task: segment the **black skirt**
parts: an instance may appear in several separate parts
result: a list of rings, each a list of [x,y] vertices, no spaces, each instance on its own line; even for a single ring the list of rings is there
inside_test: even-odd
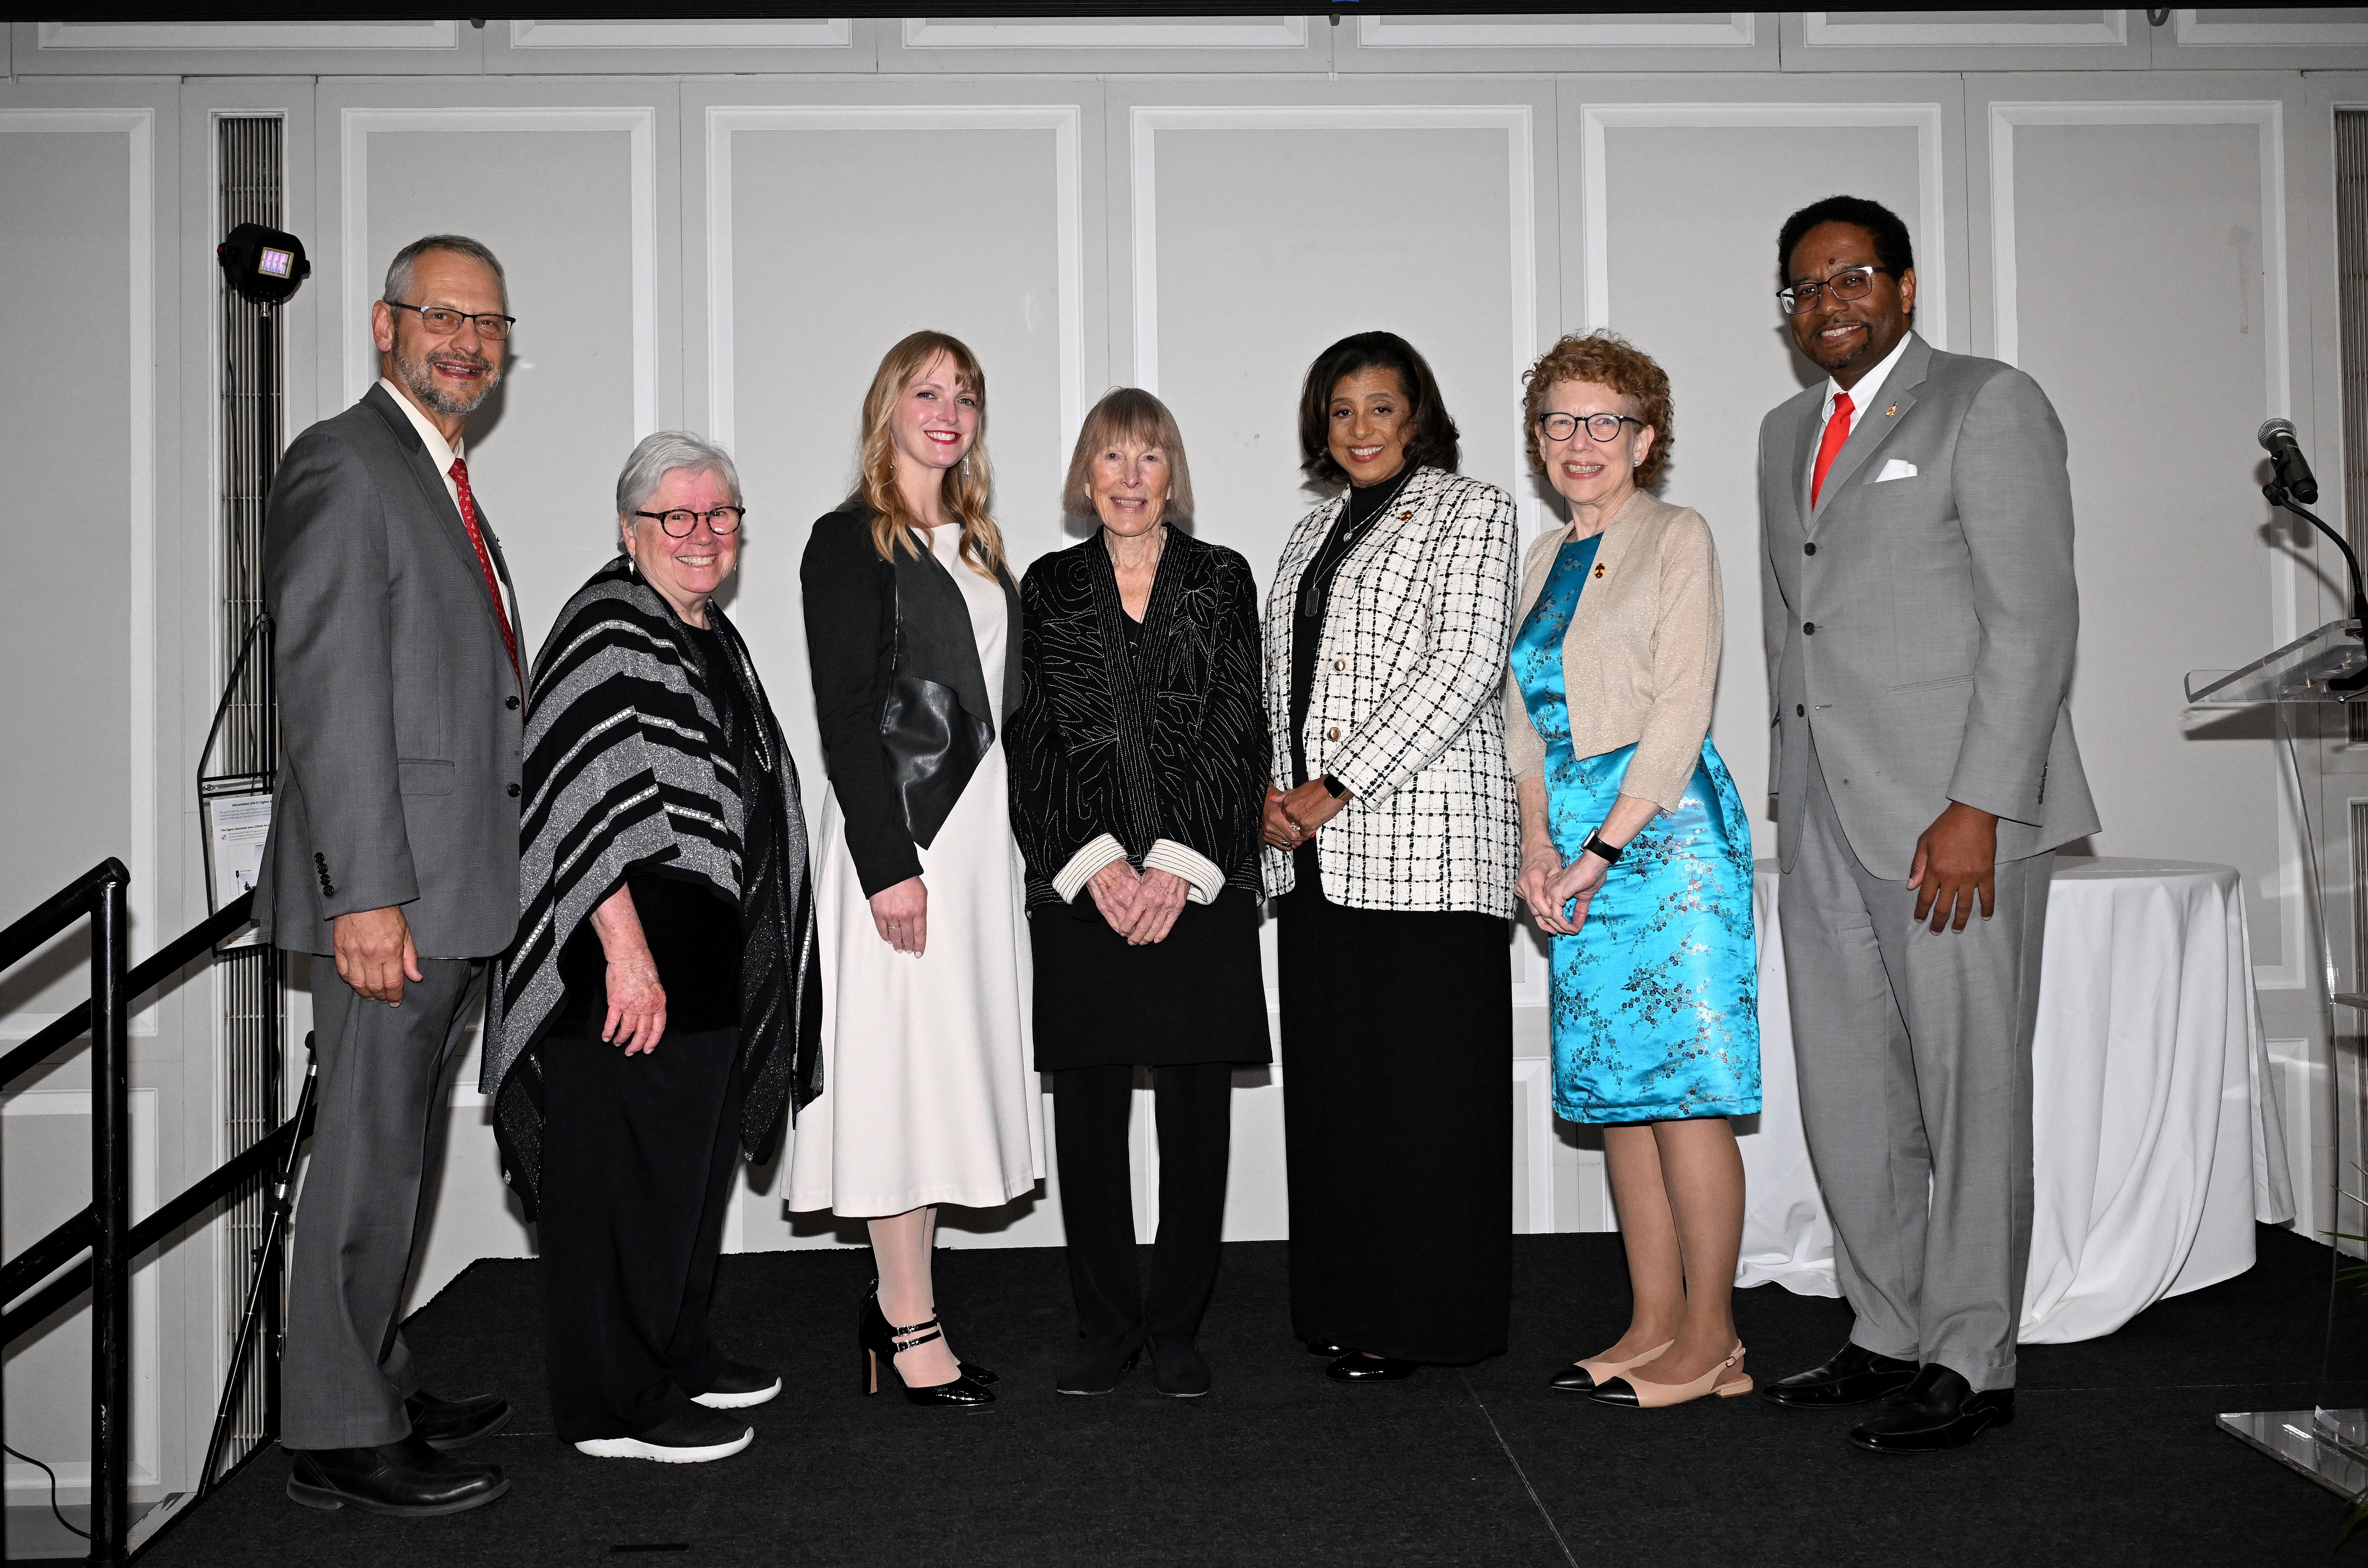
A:
[[[1185,905],[1167,937],[1157,944],[1133,946],[1112,930],[1086,892],[1071,905],[1037,904],[1030,913],[1033,953],[1035,1065],[1041,1071],[1121,1064],[1156,1066],[1212,1062],[1266,1063],[1272,1056],[1257,935],[1257,902],[1245,890],[1226,886],[1212,903]]]
[[[1336,905],[1311,877],[1279,902],[1282,1049],[1293,1330],[1299,1337],[1426,1363],[1467,1364],[1507,1349],[1512,1214],[1511,1023],[1508,922],[1480,913],[1375,911]]]

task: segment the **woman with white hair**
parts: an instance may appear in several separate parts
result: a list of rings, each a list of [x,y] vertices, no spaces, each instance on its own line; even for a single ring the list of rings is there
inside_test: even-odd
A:
[[[482,1089],[494,1097],[507,1176],[540,1226],[552,1410],[557,1436],[587,1455],[694,1463],[739,1452],[754,1433],[734,1412],[775,1397],[779,1376],[724,1356],[708,1337],[707,1314],[736,1153],[761,1164],[776,1147],[785,1109],[815,1097],[820,1015],[815,920],[797,772],[743,639],[712,598],[737,565],[745,508],[731,457],[696,436],[664,431],[639,443],[616,487],[620,552],[568,601],[537,658],[524,717],[520,935],[493,981]]]

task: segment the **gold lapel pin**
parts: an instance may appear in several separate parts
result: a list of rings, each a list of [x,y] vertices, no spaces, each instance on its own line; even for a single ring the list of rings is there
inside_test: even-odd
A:
[[[1593,568],[1592,576],[1597,579],[1602,579],[1606,574],[1606,567],[1600,562],[1597,562]]]
[[[1409,520],[1414,517],[1414,512],[1410,509],[1402,511],[1399,515],[1400,520]]]
[[[1898,411],[1898,405],[1895,403],[1887,407],[1885,414],[1886,418],[1895,416]]]

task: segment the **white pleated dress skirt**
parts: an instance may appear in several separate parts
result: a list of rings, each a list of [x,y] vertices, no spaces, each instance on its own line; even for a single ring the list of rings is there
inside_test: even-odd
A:
[[[1030,1191],[1046,1173],[1042,1104],[1030,1034],[1031,977],[1022,862],[1011,828],[1000,700],[1010,635],[1002,588],[952,558],[959,527],[933,529],[932,549],[955,577],[968,604],[999,733],[931,845],[918,851],[928,897],[926,951],[918,958],[894,951],[878,933],[846,841],[844,818],[834,791],[826,797],[817,839],[816,888],[824,990],[821,1096],[798,1114],[790,1157],[788,1207],[878,1218],[936,1203],[993,1209]]]

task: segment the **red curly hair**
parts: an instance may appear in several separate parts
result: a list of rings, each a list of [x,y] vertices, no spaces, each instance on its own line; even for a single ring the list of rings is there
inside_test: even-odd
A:
[[[1531,464],[1542,476],[1547,472],[1542,449],[1539,426],[1554,387],[1565,381],[1602,385],[1634,401],[1638,417],[1655,432],[1654,442],[1634,473],[1637,484],[1647,489],[1656,484],[1667,468],[1674,444],[1672,399],[1668,375],[1652,358],[1609,330],[1600,329],[1587,335],[1565,335],[1525,373],[1524,420]]]

